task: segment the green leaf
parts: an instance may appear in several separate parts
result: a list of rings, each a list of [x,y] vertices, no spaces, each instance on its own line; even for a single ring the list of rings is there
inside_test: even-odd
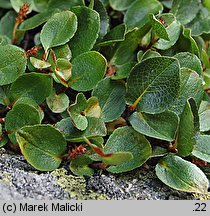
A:
[[[129,152],[118,152],[114,153],[110,153],[110,155],[102,157],[102,161],[107,164],[110,165],[117,166],[115,165],[120,165],[133,159],[133,157],[131,153]]]
[[[55,91],[52,91],[51,93],[46,99],[47,104],[50,109],[53,113],[61,113],[63,112],[68,108],[69,104],[69,100],[68,96],[64,93],[61,93],[57,95]]]
[[[178,0],[173,0],[172,9],[171,7],[171,12],[176,16],[178,21],[179,21],[183,24],[186,24],[193,20],[196,16],[199,11],[200,5],[200,0],[192,0],[188,1]]]
[[[2,35],[4,36],[0,35],[0,46],[2,46],[12,44],[11,39],[4,35]]]
[[[203,172],[195,165],[183,159],[178,156],[172,155],[171,154],[159,161],[159,162],[156,166],[156,173],[159,179],[167,185],[177,190],[179,190],[189,192],[202,193],[206,193],[208,189],[208,184],[209,184],[208,180]]]
[[[199,112],[200,126],[200,131],[205,132],[205,131],[209,131],[210,129],[210,123],[209,119],[210,113],[210,103],[206,101],[202,101],[199,108]]]
[[[6,0],[1,0],[0,5],[1,9],[2,8],[8,9],[11,8],[11,4],[10,1]]]
[[[110,6],[115,10],[119,11],[123,11],[129,8],[129,7],[133,2],[133,0],[122,0],[124,1],[120,0],[109,0]]]
[[[206,51],[206,49],[205,51],[202,47],[201,56],[201,60],[203,64],[203,67],[206,68],[210,68],[210,64],[209,57]]]
[[[99,53],[95,51],[90,51],[80,55],[73,59],[72,64],[72,75],[69,81],[70,85],[71,88],[78,91],[85,91],[92,90],[96,85],[104,76],[106,71],[107,63],[105,58]]]
[[[191,109],[190,103],[187,101],[183,111],[180,117],[180,121],[178,130],[177,134],[176,143],[176,147],[178,151],[178,155],[184,157],[185,157],[191,154],[192,151],[195,144],[195,140],[194,137],[195,133],[194,122],[194,117],[193,113]]]
[[[67,118],[62,120],[56,124],[56,126],[65,136],[66,140],[70,141],[71,142],[84,142],[85,140],[85,136],[87,139],[91,139],[97,137],[105,136],[106,134],[106,128],[104,123],[101,119],[92,117],[87,117],[88,122],[88,126],[85,131],[81,131],[74,127],[73,123],[71,122],[70,118]]]
[[[53,85],[51,76],[46,74],[32,73],[28,73],[19,77],[11,86],[8,97],[12,100],[16,100],[21,97],[28,97],[33,99],[37,104],[41,104],[50,94],[52,89],[52,85]]]
[[[150,58],[143,61],[135,66],[132,70],[127,80],[126,101],[128,105],[132,105],[133,109],[137,108],[137,111],[149,113],[153,114],[162,112],[168,108],[169,108],[171,103],[175,100],[179,91],[180,83],[179,65],[178,61],[174,58],[166,57],[156,57],[154,58]]]
[[[169,41],[166,40],[161,38],[161,39],[158,40],[154,45],[155,48],[162,50],[166,50],[170,48],[178,41],[181,31],[181,27],[180,23],[176,20],[174,20],[166,29],[166,31],[168,35]]]
[[[3,88],[1,86],[0,89],[0,104],[5,105],[6,105],[6,103],[7,97],[5,92]]]
[[[22,153],[27,161],[34,167],[38,170],[43,171],[51,171],[58,168],[67,149],[67,144],[63,136],[60,132],[50,125],[36,125],[32,126],[28,126],[24,127],[17,131],[16,138],[19,144]]]
[[[84,111],[84,114],[87,116],[91,117],[100,118],[102,113],[101,107],[99,106],[99,102],[97,97],[92,96],[92,97],[87,100],[87,105]]]
[[[210,162],[210,136],[208,135],[200,135],[196,137],[196,146],[195,144],[194,148],[192,152],[192,156],[193,155],[198,158],[207,162]]]
[[[70,105],[69,110],[70,117],[75,127],[82,131],[86,129],[88,125],[88,122],[84,112],[85,108],[86,110],[87,105],[87,101],[84,94],[82,93],[77,94],[77,95],[75,103]]]
[[[53,63],[54,67],[53,72],[53,77],[55,81],[62,84],[66,87],[68,88],[69,86],[68,87],[68,82],[67,82],[70,78],[71,76],[72,66],[68,59],[62,58],[58,58],[56,61],[56,66],[54,62]]]
[[[49,0],[33,0],[33,10],[38,12],[42,12],[47,10],[47,7]]]
[[[188,24],[188,28],[190,28],[193,36],[198,36],[204,33],[209,34],[210,32],[210,11],[204,7],[201,6],[201,8],[199,12],[193,20]]]
[[[62,46],[55,47],[52,49],[56,57],[57,61],[60,59],[65,59],[70,61],[72,57],[72,54],[70,49],[68,45],[69,44],[64,44],[66,45],[60,45]],[[49,57],[50,62],[51,64],[53,60],[51,58],[52,56],[50,52]]]
[[[169,41],[170,41],[168,34],[164,25],[152,14],[151,13],[150,18],[153,29],[157,35],[158,36],[163,39]]]
[[[73,173],[74,174],[78,176],[92,176],[94,174],[94,170],[91,168],[87,166],[91,164],[92,162],[93,164],[93,161],[89,156],[85,155],[81,155],[79,156],[73,160],[71,161],[70,165],[70,169]]]
[[[179,115],[181,114],[183,110],[187,100],[192,97],[195,101],[198,107],[202,99],[204,92],[202,88],[202,80],[197,73],[191,70],[186,68],[182,68],[181,71],[181,75],[180,92],[179,90],[178,96],[175,100],[171,105],[170,109]]]
[[[138,62],[140,62],[146,59],[156,57],[160,57],[161,55],[157,52],[150,49],[148,50],[143,54],[140,56],[140,52],[139,55],[136,57],[138,58]]]
[[[59,12],[59,10],[51,10],[53,11],[48,11],[41,13],[35,15],[27,19],[20,24],[18,31],[27,31],[35,28],[43,24],[44,23],[50,18],[57,12]]]
[[[77,57],[79,55],[92,49],[98,37],[100,29],[100,19],[99,14],[95,11],[89,8],[81,6],[82,7],[78,7],[72,8],[72,13],[73,11],[76,15],[78,19],[78,28],[73,38],[70,40],[69,45],[72,52],[73,57]]]
[[[200,75],[202,72],[203,71],[201,62],[199,58],[194,54],[187,52],[181,52],[177,54],[174,57],[178,59],[180,64],[181,69],[182,67],[191,69],[191,70],[195,71]]]
[[[51,48],[57,46],[63,45],[66,43],[72,38],[75,33],[77,29],[77,18],[75,14],[70,11],[62,11],[64,12],[57,13],[52,16],[43,27],[40,36],[41,42],[46,52],[49,48]]]
[[[146,24],[149,20],[149,16],[147,15],[151,14],[149,13],[156,14],[163,10],[163,6],[162,5],[159,1],[155,0],[137,0],[139,1],[134,1],[130,6],[125,14],[124,21],[129,30],[130,30],[136,27],[140,28]]]
[[[106,35],[109,28],[109,17],[106,9],[104,4],[100,1],[102,0],[94,0],[94,5],[93,9],[98,12],[98,13],[100,17],[100,30],[98,39],[100,40],[105,35]]]
[[[84,5],[84,0],[58,0],[60,1],[56,0],[49,0],[48,6],[48,10],[54,8],[58,8],[64,10],[69,9],[75,6]]]
[[[109,122],[114,120],[118,118],[123,112],[125,109],[125,102],[124,98],[125,92],[125,84],[122,82],[114,81],[109,78],[106,78],[98,83],[98,84],[94,89],[92,93],[92,95],[97,97],[99,101],[99,104],[102,110],[102,118],[105,122]]]
[[[4,35],[11,39],[12,41],[13,34],[13,30],[15,22],[15,19],[17,15],[14,11],[9,11],[1,18],[0,23],[0,35]]]
[[[83,131],[84,130],[87,128],[88,124],[87,116],[92,117],[99,118],[101,115],[101,109],[99,106],[98,100],[96,97],[92,97],[87,100],[86,99],[84,94],[82,93],[78,93],[76,99],[75,103],[70,105],[69,109],[68,111],[73,124],[76,128]]]
[[[0,148],[7,144],[9,140],[8,139],[7,137],[3,135],[4,136],[0,136]]]
[[[15,144],[17,143],[15,136],[16,131],[20,129],[21,127],[29,125],[33,125],[41,123],[43,115],[42,117],[41,114],[37,104],[31,99],[27,99],[27,100],[20,98],[14,105],[12,109],[7,113],[6,118],[5,127],[8,132],[9,130],[9,134],[8,135],[11,141]]]
[[[133,113],[129,120],[133,128],[138,132],[148,136],[163,140],[172,141],[175,139],[175,135],[177,130],[179,120],[177,115],[174,113],[169,111],[165,111],[165,112],[158,114],[154,114],[138,113],[137,112]]]
[[[200,56],[200,52],[197,44],[195,40],[192,36],[191,34],[191,30],[188,28],[184,29],[184,27],[182,27],[183,29],[183,31],[177,43],[177,44],[179,51],[185,52],[187,52],[185,51],[190,52],[198,56],[199,58]]]
[[[127,34],[125,36],[125,40],[116,44],[116,45],[114,48],[114,53],[111,58],[110,63],[110,65],[113,65],[120,66],[129,62],[133,60],[135,51],[138,47],[141,40],[150,29],[151,26],[148,24],[139,29],[135,28],[134,30],[127,32]]]
[[[21,49],[15,46],[11,45],[7,45],[3,46],[0,46],[0,85],[4,85],[9,84],[13,82],[21,75],[25,72],[27,60],[26,59],[25,52]]]
[[[132,62],[124,64],[117,68],[116,73],[115,72],[114,76],[109,77],[113,80],[117,80],[127,78],[131,70],[136,64],[136,62]]]
[[[2,124],[0,122],[0,138],[2,136],[3,132]]]
[[[38,59],[34,57],[30,57],[30,61],[33,66],[38,69],[43,69],[48,68],[52,65],[51,64],[45,61]]]
[[[156,157],[160,157],[164,156],[168,154],[168,150],[165,148],[158,146],[154,146],[152,152],[151,158]]]
[[[148,160],[151,154],[151,148],[150,144],[145,137],[137,132],[131,127],[126,126],[116,129],[109,138],[104,148],[104,153],[108,153],[113,152],[111,153],[124,152],[129,152],[133,155],[133,159],[130,160],[119,165],[114,166],[110,166],[110,167],[106,169],[110,172],[115,173],[119,173],[129,171],[141,166],[143,164]]]
[[[98,43],[97,46],[107,46],[113,44],[117,42],[123,41],[125,38],[125,34],[126,28],[125,24],[121,24],[117,26],[110,31],[104,36],[103,40]]]

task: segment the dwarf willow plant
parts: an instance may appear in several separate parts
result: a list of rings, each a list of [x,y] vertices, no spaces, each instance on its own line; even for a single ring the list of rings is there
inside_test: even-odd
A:
[[[175,0],[171,1],[143,0],[93,0],[89,1],[79,0],[18,0],[2,0],[0,4],[0,111],[0,146],[9,146],[21,151],[27,161],[38,170],[49,171],[56,169],[64,162],[69,165],[70,170],[76,175],[92,175],[95,168],[103,169],[113,173],[121,173],[135,169],[156,157],[156,174],[161,181],[175,189],[189,192],[206,193],[209,183],[201,165],[207,165],[210,161],[210,101],[209,97],[210,81],[209,45],[210,31],[210,8],[209,1],[194,0],[190,1]]]

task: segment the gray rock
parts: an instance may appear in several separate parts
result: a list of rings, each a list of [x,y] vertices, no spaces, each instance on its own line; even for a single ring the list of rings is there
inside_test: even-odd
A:
[[[27,164],[22,156],[11,154],[6,153],[4,149],[0,149],[0,190],[0,199],[7,199],[5,200],[14,199],[51,199],[49,200],[56,199],[69,199],[68,193],[63,190],[55,181],[57,178],[49,173],[44,173],[40,174],[34,170],[31,166]]]
[[[115,175],[105,172],[97,172],[94,176],[86,178],[70,175],[64,168],[58,169],[50,173],[48,172],[38,172],[26,162],[23,156],[7,152],[2,148],[0,151],[0,199],[8,200],[13,199],[60,199],[58,200],[67,199],[110,199],[121,200],[126,199],[149,200],[163,200],[186,199],[188,200],[195,199],[195,195],[189,193],[179,192],[168,187],[156,178],[154,172],[154,168],[148,169],[144,168],[140,168],[128,173]]]

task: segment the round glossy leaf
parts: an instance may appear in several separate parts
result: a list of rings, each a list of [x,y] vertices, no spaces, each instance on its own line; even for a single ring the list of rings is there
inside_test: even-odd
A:
[[[75,90],[80,91],[85,91],[92,90],[100,80],[104,77],[106,70],[107,64],[106,59],[99,53],[94,51],[90,51],[77,56],[72,62],[72,75],[69,81],[70,87]]]
[[[61,93],[57,95],[54,91],[50,94],[50,96],[46,98],[46,101],[48,106],[52,112],[57,113],[61,113],[63,112],[68,108],[69,104],[69,100],[68,96],[64,93]]]
[[[125,102],[124,98],[125,94],[125,84],[122,82],[114,81],[109,78],[106,78],[98,83],[98,84],[94,89],[92,95],[97,97],[99,101],[100,106],[102,110],[102,118],[105,122],[109,122],[114,120],[118,118],[123,112],[125,109]]]
[[[57,13],[52,16],[43,27],[40,36],[41,42],[46,52],[49,48],[51,48],[57,46],[63,45],[66,43],[72,38],[75,33],[77,29],[77,18],[75,14],[70,11],[62,11],[64,12]]]
[[[9,84],[13,82],[21,75],[25,72],[27,60],[26,61],[26,56],[24,51],[16,46],[10,45],[6,45],[4,46],[0,46],[0,85],[4,85]]]
[[[163,140],[172,141],[176,138],[175,137],[178,125],[179,120],[177,115],[176,114],[172,112],[167,111],[159,114],[153,114],[139,113],[137,112],[133,113],[129,120],[133,128],[138,132],[148,136]]]
[[[137,132],[131,127],[126,126],[116,129],[109,138],[104,148],[104,153],[108,153],[113,152],[111,153],[124,152],[129,152],[133,155],[133,159],[130,160],[122,164],[114,166],[110,166],[107,170],[113,173],[119,173],[129,171],[141,166],[143,164],[148,160],[151,154],[151,146],[147,139],[144,136]]]
[[[83,7],[78,7],[72,8],[72,10],[71,11],[75,13],[78,19],[78,28],[73,38],[70,40],[69,45],[72,52],[73,57],[75,57],[79,55],[92,49],[99,35],[100,27],[100,19],[99,14],[95,11],[89,8],[85,7],[81,6]]]
[[[58,168],[67,149],[67,144],[62,134],[56,129],[49,125],[36,125],[32,126],[27,126],[22,128],[16,132],[16,138],[19,144],[22,153],[28,162],[34,167],[39,170],[44,171],[50,171]]]
[[[28,97],[33,99],[36,103],[40,104],[50,95],[52,88],[53,83],[52,82],[52,78],[51,76],[46,74],[32,73],[28,73],[19,77],[12,85],[10,89],[9,96],[10,99],[12,100],[16,100],[21,97]]]
[[[185,191],[187,192],[206,193],[208,189],[208,185],[209,183],[207,178],[203,172],[195,165],[183,159],[178,156],[173,155],[169,155],[167,156],[161,160],[159,162],[156,166],[156,173],[159,179],[167,185],[177,190]]]
[[[154,114],[155,113],[160,113],[169,108],[171,103],[175,100],[179,92],[180,84],[180,73],[178,60],[174,58],[166,57],[157,57],[153,58],[149,58],[137,64],[132,70],[127,80],[126,101],[128,105],[132,105],[132,108],[137,108],[137,111]]]
[[[162,11],[163,7],[161,3],[159,1],[155,0],[137,0],[139,1],[134,1],[130,6],[125,14],[124,21],[128,29],[132,29],[136,27],[140,28],[146,24],[149,20],[149,16],[147,15],[151,14],[149,13],[156,14],[160,11]]]

